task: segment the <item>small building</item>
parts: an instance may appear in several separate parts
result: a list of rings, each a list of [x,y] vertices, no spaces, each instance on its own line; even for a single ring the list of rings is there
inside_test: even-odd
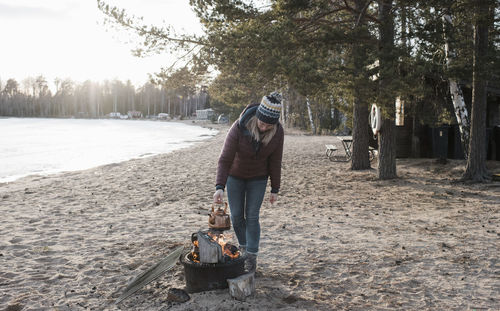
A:
[[[409,111],[405,111],[403,102],[396,102],[396,154],[398,158],[414,157],[435,158],[464,159],[464,151],[462,146],[459,127],[455,119],[452,102],[447,93],[448,84],[444,82],[440,87],[442,96],[435,101],[445,99],[441,104],[451,117],[451,122],[445,123],[430,122],[434,115],[439,116],[431,105],[426,102],[421,103]],[[500,86],[492,83],[487,87],[486,125],[485,123],[486,156],[487,160],[493,160],[500,161]],[[472,110],[472,88],[470,83],[461,83],[461,87],[464,99],[470,119]]]
[[[127,114],[130,119],[135,119],[142,118],[142,112],[138,111],[128,111],[128,113]]]
[[[121,116],[120,112],[110,112],[108,116],[110,117],[108,118],[114,118],[118,119],[122,117]]]
[[[215,113],[213,109],[209,108],[208,109],[198,110],[196,110],[196,119],[199,120],[210,120],[214,117]]]
[[[166,120],[170,118],[169,114],[167,113],[159,113],[158,115],[158,119],[162,120]]]

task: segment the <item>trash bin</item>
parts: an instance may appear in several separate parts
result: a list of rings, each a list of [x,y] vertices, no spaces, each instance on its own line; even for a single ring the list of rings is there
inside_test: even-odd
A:
[[[488,160],[492,160],[492,155],[493,151],[491,147],[491,142],[493,139],[493,128],[486,128],[486,140],[485,144],[486,152],[486,159]]]
[[[432,158],[432,129],[427,125],[423,125],[421,129],[417,131],[417,135],[420,149],[419,151],[418,157],[427,158]]]
[[[431,128],[432,151],[432,158],[446,159],[448,155],[448,140],[449,126],[440,126],[442,127]]]
[[[498,125],[493,128],[493,132],[495,145],[496,160],[499,161],[500,161],[500,125]]]
[[[449,139],[448,154],[450,158],[455,159],[465,159],[464,151],[461,139],[460,129],[458,124],[451,126],[449,133]]]
[[[449,135],[449,144],[453,144],[449,148],[449,157],[455,159],[465,159],[464,149],[463,149],[459,127],[458,125],[453,125],[450,130]],[[496,150],[492,150],[495,145],[497,146],[495,139],[500,139],[500,138],[496,138],[495,129],[493,128],[486,128],[485,133],[485,146],[486,150],[487,160],[494,160],[494,154],[498,155],[498,152],[495,153]],[[498,135],[500,135],[500,128],[498,131]]]

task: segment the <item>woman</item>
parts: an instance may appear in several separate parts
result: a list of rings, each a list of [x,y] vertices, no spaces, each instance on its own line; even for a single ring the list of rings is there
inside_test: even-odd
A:
[[[274,92],[269,95],[264,96],[260,104],[254,104],[247,106],[238,119],[232,126],[227,135],[218,163],[214,203],[222,203],[225,188],[227,188],[228,201],[230,207],[232,224],[238,240],[241,250],[247,253],[246,268],[248,272],[255,273],[260,236],[259,211],[264,198],[268,178],[270,177],[271,183],[270,203],[276,202],[280,186],[282,155],[283,151],[284,131],[279,122],[282,96],[278,93]]]

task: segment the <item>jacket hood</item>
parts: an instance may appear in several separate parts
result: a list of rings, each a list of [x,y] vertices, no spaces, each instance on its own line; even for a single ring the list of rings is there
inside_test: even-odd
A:
[[[250,135],[249,131],[247,130],[246,125],[250,118],[254,116],[256,113],[259,104],[250,104],[244,109],[240,115],[239,122],[238,124],[240,128],[244,133],[246,135]]]

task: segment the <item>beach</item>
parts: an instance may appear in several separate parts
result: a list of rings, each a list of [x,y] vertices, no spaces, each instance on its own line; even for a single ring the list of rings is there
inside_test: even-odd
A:
[[[205,124],[220,131],[216,136],[187,148],[168,153],[85,170],[44,176],[29,176],[13,182],[0,184],[0,310],[337,310],[500,310],[500,182],[472,185],[455,182],[464,171],[464,161],[450,159],[447,164],[439,164],[433,159],[398,159],[398,180],[377,181],[375,169],[351,172],[347,163],[329,161],[325,154],[325,144],[340,144],[333,136],[312,136],[293,130],[286,131],[282,171],[282,184],[277,204],[272,205],[266,200],[261,209],[261,239],[256,280],[256,293],[244,302],[234,300],[226,289],[191,294],[189,302],[179,303],[167,301],[168,289],[185,287],[183,268],[180,264],[118,305],[113,304],[132,279],[161,260],[181,244],[190,247],[191,234],[207,227],[207,214],[211,206],[217,162],[228,126]],[[500,162],[487,162],[491,171],[500,172]]]

